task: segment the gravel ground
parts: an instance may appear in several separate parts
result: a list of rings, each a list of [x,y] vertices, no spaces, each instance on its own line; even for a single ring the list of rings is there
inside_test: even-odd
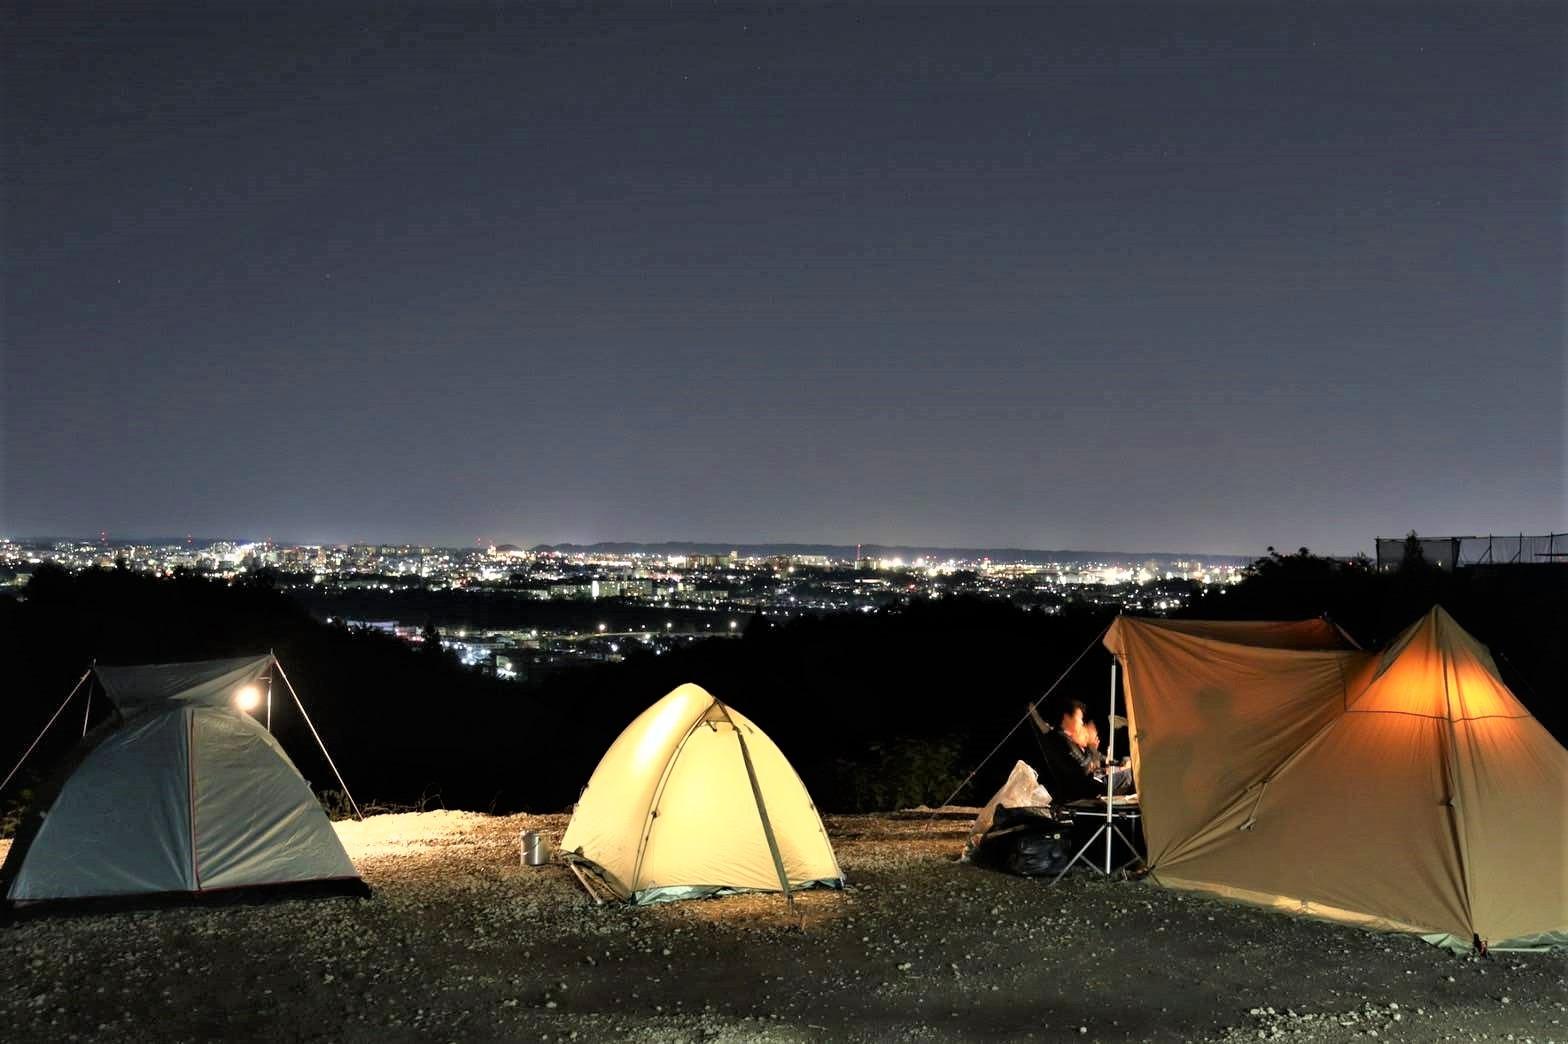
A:
[[[1568,953],[1456,957],[1412,938],[1377,934],[1169,892],[1148,884],[1072,876],[1054,887],[957,863],[965,823],[916,814],[828,819],[850,889],[802,895],[803,926],[791,919],[778,896],[742,896],[640,909],[593,906],[564,869],[519,867],[517,837],[526,828],[558,840],[566,817],[427,812],[339,824],[339,833],[377,895],[28,918],[0,929],[0,1040],[156,1040],[265,1039],[272,1041],[526,1040],[945,1040],[957,1038],[1112,1040],[1496,1040],[1568,1042]]]

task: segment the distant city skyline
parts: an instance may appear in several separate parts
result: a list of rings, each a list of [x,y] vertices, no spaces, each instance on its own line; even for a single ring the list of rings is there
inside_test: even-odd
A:
[[[748,540],[986,547],[1172,548],[1191,553],[1260,553],[1268,545],[1349,555],[1381,536],[1568,529],[1568,365],[1564,320],[1568,6],[1537,3],[1444,4],[1071,2],[998,6],[645,4],[121,6],[61,0],[0,13],[5,248],[0,260],[0,533],[245,533],[306,542],[524,543],[735,536]]]
[[[308,547],[388,546],[466,551],[511,547],[527,552],[552,551],[571,554],[712,555],[735,552],[745,556],[790,555],[832,555],[844,560],[893,554],[977,561],[984,557],[1001,561],[1052,561],[1051,556],[1069,556],[1075,559],[1103,558],[1129,560],[1144,557],[1162,559],[1182,558],[1243,561],[1262,557],[1271,550],[1292,555],[1307,545],[1267,545],[1263,548],[1228,551],[1170,547],[1080,547],[964,546],[937,544],[903,544],[880,541],[761,541],[655,540],[548,541],[477,539],[467,541],[337,539],[305,540],[259,534],[114,534],[104,531],[94,534],[0,533],[0,542],[39,543],[53,542],[114,547],[132,545],[152,546],[271,545],[283,548]],[[1421,530],[1416,534],[1428,540],[1466,537],[1510,541],[1519,536],[1544,539],[1554,535],[1568,544],[1568,530],[1535,529],[1493,533],[1441,533]],[[1347,558],[1362,554],[1372,557],[1377,540],[1404,540],[1411,531],[1376,534],[1365,547],[1347,551],[1306,547],[1313,554]]]

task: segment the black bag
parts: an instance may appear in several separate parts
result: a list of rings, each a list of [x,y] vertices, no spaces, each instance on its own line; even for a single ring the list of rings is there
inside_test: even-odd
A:
[[[1013,809],[1004,807],[997,810],[991,827],[977,845],[972,857],[976,864],[1022,876],[1054,875],[1067,866],[1072,857],[1066,826],[1056,820],[1048,809],[1026,808]]]
[[[1010,873],[1027,877],[1054,875],[1062,871],[1069,864],[1072,855],[1062,833],[1025,832],[1018,834],[1006,861],[1005,868]]]

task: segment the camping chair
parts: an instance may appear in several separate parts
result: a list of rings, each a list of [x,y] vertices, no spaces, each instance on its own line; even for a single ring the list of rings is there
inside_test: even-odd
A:
[[[1131,837],[1141,837],[1141,808],[1135,795],[1112,797],[1108,810],[1106,794],[1096,795],[1059,803],[1056,808],[1061,818],[1074,828],[1077,837],[1084,838],[1071,860],[1052,880],[1053,885],[1079,860],[1107,876],[1142,860],[1139,847]],[[1054,793],[1067,794],[1082,791],[1081,782],[1062,778],[1055,760],[1047,752],[1038,732],[1035,737],[1041,749],[1043,773],[1047,778],[1047,789]],[[1090,849],[1106,830],[1120,837],[1132,855],[1113,865],[1111,861],[1112,849],[1110,837],[1106,838],[1106,859],[1103,867],[1090,856]],[[1090,824],[1095,829],[1085,831]]]

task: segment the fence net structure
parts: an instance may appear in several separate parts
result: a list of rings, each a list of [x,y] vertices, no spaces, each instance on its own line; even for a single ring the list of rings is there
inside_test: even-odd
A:
[[[1445,569],[1480,565],[1568,563],[1568,533],[1553,533],[1541,535],[1503,535],[1438,537],[1417,537],[1423,559],[1430,565]],[[1376,539],[1377,568],[1382,571],[1398,569],[1404,561],[1409,538],[1380,538]]]

